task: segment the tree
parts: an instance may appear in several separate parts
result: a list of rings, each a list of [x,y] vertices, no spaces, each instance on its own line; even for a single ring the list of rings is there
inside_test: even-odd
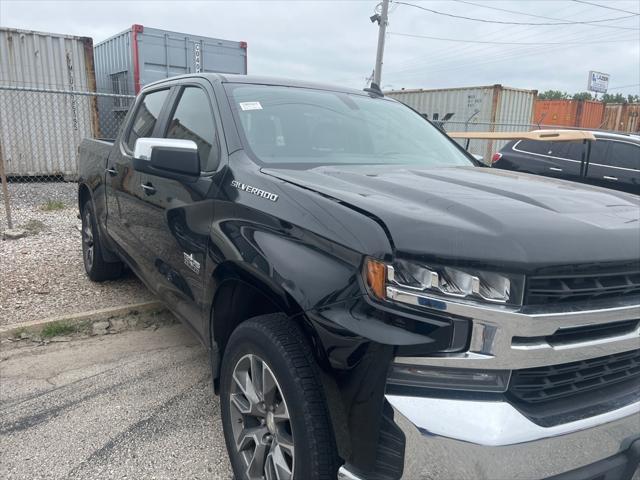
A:
[[[627,98],[621,94],[620,93],[614,94],[604,93],[601,98],[601,101],[608,103],[625,103],[627,102]]]
[[[592,100],[593,98],[590,92],[577,92],[579,93],[575,93],[572,97],[573,100]]]
[[[562,92],[557,90],[548,90],[539,94],[538,93],[538,98],[542,100],[564,100],[569,98],[569,96],[566,92]]]

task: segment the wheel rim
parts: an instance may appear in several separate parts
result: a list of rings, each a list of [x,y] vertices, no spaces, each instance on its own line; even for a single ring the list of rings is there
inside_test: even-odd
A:
[[[83,216],[82,227],[82,232],[83,254],[85,264],[88,270],[90,270],[93,264],[94,256],[94,240],[91,223],[91,216],[90,212],[87,208]]]
[[[236,449],[245,469],[246,477],[251,480],[292,480],[294,470],[294,441],[289,411],[279,383],[270,367],[258,355],[248,354],[240,359],[234,368],[230,396],[230,404],[232,427]]]

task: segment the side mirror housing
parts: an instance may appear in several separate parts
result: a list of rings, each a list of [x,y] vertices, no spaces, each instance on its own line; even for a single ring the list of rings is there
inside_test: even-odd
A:
[[[157,138],[138,138],[135,143],[133,165],[135,170],[163,177],[184,181],[193,181],[199,177],[201,170],[197,144],[193,140]]]

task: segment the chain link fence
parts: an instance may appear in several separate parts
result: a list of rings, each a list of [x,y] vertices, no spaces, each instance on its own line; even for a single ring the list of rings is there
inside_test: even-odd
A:
[[[44,184],[58,183],[46,187],[53,199],[42,198],[44,208],[54,208],[63,202],[55,199],[59,192],[72,190],[62,184],[76,181],[78,174],[78,148],[83,138],[115,138],[134,96],[89,92],[4,86],[0,85],[0,178],[2,182],[3,212],[0,216],[0,229],[13,228],[14,220],[12,211],[18,212],[24,199],[38,194]]]

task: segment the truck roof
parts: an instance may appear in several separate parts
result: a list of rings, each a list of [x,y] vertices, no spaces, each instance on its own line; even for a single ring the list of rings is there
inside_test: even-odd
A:
[[[367,92],[351,88],[347,88],[330,84],[265,76],[230,74],[208,73],[195,73],[182,75],[160,80],[146,85],[143,89],[185,78],[191,78],[196,77],[201,78],[205,78],[211,81],[218,81],[222,83],[234,83],[281,86],[316,89],[368,96]]]

